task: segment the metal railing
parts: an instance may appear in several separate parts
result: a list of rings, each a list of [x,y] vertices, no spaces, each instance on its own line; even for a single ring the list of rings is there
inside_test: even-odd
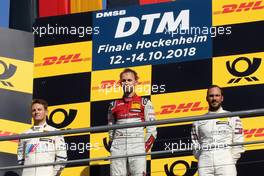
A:
[[[94,132],[101,132],[110,130],[126,128],[141,127],[155,125],[160,125],[178,123],[190,122],[194,121],[203,120],[207,120],[221,118],[239,116],[256,117],[254,116],[264,115],[264,109],[254,109],[252,110],[248,110],[232,112],[227,112],[214,114],[210,114],[195,116],[184,117],[180,118],[176,118],[161,120],[146,122],[142,122],[125,124],[121,124],[108,126],[109,125],[86,128],[73,129],[48,132],[23,134],[7,136],[1,136],[0,141],[14,140],[19,139],[34,138],[39,137],[52,136],[72,134],[76,134]],[[151,155],[160,155],[191,151],[191,149],[187,149],[185,150],[172,150],[158,151],[146,153],[142,153],[126,155],[115,156],[103,157],[83,159],[75,160],[60,162],[55,162],[39,164],[12,166],[0,167],[0,171],[3,170],[10,170],[26,168],[37,167],[52,165],[70,164],[85,163],[93,161],[98,161],[114,159],[122,158],[127,157],[133,157]],[[235,143],[227,146],[235,146],[246,145],[259,144],[264,143],[264,140],[259,140],[257,141],[246,142],[240,143]]]
[[[195,116],[184,117],[180,118],[176,118],[160,120],[144,122],[131,123],[125,124],[111,125],[110,127],[109,125],[99,126],[87,128],[82,128],[65,130],[61,130],[42,133],[34,133],[22,134],[7,136],[0,136],[0,141],[13,140],[31,138],[62,135],[75,134],[94,132],[100,132],[112,130],[117,129],[130,128],[137,127],[141,127],[155,125],[160,125],[176,123],[193,122],[191,121],[205,120],[237,116],[245,116],[260,115],[264,115],[264,108],[262,109],[257,109],[241,111],[229,112],[220,113],[214,114],[210,114]]]

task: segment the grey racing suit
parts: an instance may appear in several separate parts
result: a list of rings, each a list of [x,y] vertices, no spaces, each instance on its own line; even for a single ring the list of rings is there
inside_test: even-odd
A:
[[[52,136],[48,137],[33,138],[23,139],[20,140],[18,146],[18,164],[25,165],[47,163],[62,161],[67,161],[67,157],[66,148],[63,136]],[[21,176],[59,176],[61,172],[65,165],[51,165],[49,166],[38,167],[28,168],[24,168]],[[30,129],[23,133],[33,133],[49,131],[53,131],[58,130],[46,124],[45,124],[41,126],[34,126]]]
[[[193,145],[196,147],[194,151],[194,155],[198,162],[198,170],[199,176],[236,176],[237,174],[235,165],[237,161],[240,157],[240,154],[244,152],[244,146],[235,146],[231,147],[227,145],[238,142],[244,142],[242,123],[239,117],[230,117],[228,118],[197,121],[193,123],[192,133],[191,131]],[[221,113],[228,112],[221,108],[216,112],[210,112],[207,114],[217,113]]]
[[[146,129],[146,136],[144,132],[144,127],[138,127],[132,128],[111,130],[109,131],[110,141],[113,141],[110,151],[112,156],[125,155],[140,153],[145,153],[146,149],[151,147],[156,137],[156,126],[147,126]],[[151,103],[148,99],[135,95],[135,96],[114,101],[110,105],[108,115],[108,125],[117,124],[122,124],[138,122],[147,121],[151,121],[155,120],[155,115],[153,107]],[[141,176],[146,175],[146,156],[138,156],[136,157],[114,159],[111,160],[110,170],[111,176]]]

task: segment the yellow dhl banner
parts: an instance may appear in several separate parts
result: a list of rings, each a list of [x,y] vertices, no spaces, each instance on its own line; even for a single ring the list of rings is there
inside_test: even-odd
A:
[[[151,160],[151,176],[161,176],[180,175],[186,175],[197,176],[198,174],[197,170],[198,166],[197,160],[192,156],[186,156],[184,157],[177,157],[171,158],[157,159]]]
[[[68,167],[63,169],[61,175],[62,176],[90,176],[90,167],[88,166],[81,166],[77,167]]]
[[[0,136],[8,136],[13,135],[20,134],[24,132],[30,128],[31,126],[31,124],[28,124],[22,123],[6,120],[0,119]],[[0,151],[6,153],[17,154],[18,140],[13,140],[11,141],[4,141],[0,142]]]
[[[120,83],[119,80],[120,80],[119,75],[124,69],[125,68],[120,68],[122,69],[117,69],[98,71],[93,71],[92,73],[91,90],[91,101],[107,100],[121,98],[123,94],[122,88]],[[151,66],[140,66],[138,67],[130,67],[133,69],[137,72],[139,77],[138,84],[135,89],[137,95],[141,96],[146,95],[150,95],[151,91]]]
[[[151,100],[153,104],[155,112],[156,112],[156,119],[159,120],[172,118],[181,117],[193,116],[206,114],[208,110],[208,105],[206,99],[206,89],[202,90],[187,91],[183,92],[170,93],[155,95],[151,95]],[[175,125],[180,125],[184,123],[179,123]],[[165,126],[171,126],[168,124],[166,125],[162,125]]]
[[[66,129],[85,128],[89,128],[90,126],[90,102],[86,102],[84,103],[66,104],[64,105],[50,106],[48,110],[49,110],[49,115],[48,120],[52,126],[53,126],[60,129]]]
[[[245,142],[248,142],[260,140],[264,140],[264,117],[262,116],[258,117],[244,118],[242,120],[242,123],[244,131],[244,138]],[[264,147],[263,143],[261,144],[247,145],[245,146],[246,150],[253,150],[264,149]]]
[[[90,150],[90,158],[93,158],[106,157],[110,156],[109,145],[109,140],[108,133],[106,132],[104,133],[98,133],[90,134],[90,145],[92,146]],[[108,160],[106,161],[94,161],[89,164],[94,165],[96,165],[101,164],[99,165],[106,164],[110,164],[110,161]]]
[[[31,62],[23,61],[15,59],[3,57],[0,57],[0,88],[10,90],[21,92],[29,93],[30,94],[32,93],[33,85],[33,63]]]
[[[239,0],[233,1],[227,0],[223,0],[217,1],[219,0],[214,0],[212,1],[213,7],[213,26],[218,26],[231,24],[244,23],[249,22],[262,21],[264,18],[264,0],[250,0],[252,1],[244,0]]]
[[[87,42],[82,42],[67,44],[56,45],[50,46],[38,47],[34,49],[34,78],[53,76],[69,74],[87,72],[91,72],[92,52],[92,42],[91,41]]]
[[[246,85],[263,84],[264,82],[264,52],[260,52],[258,53],[242,54],[238,55],[226,56],[217,57],[213,58],[213,84],[217,84],[221,87],[225,87],[242,86]]]

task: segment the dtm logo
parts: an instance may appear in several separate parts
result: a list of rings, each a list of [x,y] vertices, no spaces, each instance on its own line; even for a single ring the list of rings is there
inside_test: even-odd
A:
[[[251,129],[246,129],[244,130],[244,134],[245,138],[258,137],[264,137],[264,128],[255,128]]]
[[[143,35],[147,35],[152,33],[153,32],[152,28],[157,25],[153,24],[157,21],[159,21],[159,25],[158,23],[157,28],[154,33],[162,33],[165,31],[175,31],[178,27],[182,30],[188,30],[189,28],[189,17],[190,11],[188,10],[182,10],[178,15],[176,19],[174,17],[174,12],[164,12],[163,17],[161,13],[142,15],[141,20],[137,17],[133,16],[120,18],[118,23],[117,28],[115,35],[115,38],[119,38],[131,36],[132,35],[138,31],[140,24],[140,23],[145,25],[143,31]],[[140,22],[143,21],[145,22]]]
[[[2,81],[10,78],[15,74],[15,73],[17,69],[17,66],[16,66],[12,64],[7,65],[4,61],[0,60],[0,69],[2,64],[3,68],[3,72],[1,73],[0,74],[0,81],[4,86],[13,87],[14,87],[12,83],[7,81]]]
[[[41,63],[35,64],[35,67],[42,66],[48,66],[56,64],[56,65],[60,64],[64,64],[74,62],[72,63],[76,62],[87,61],[91,60],[91,58],[82,58],[80,57],[81,53],[77,53],[75,54],[63,55],[59,57],[55,56],[52,56],[43,58],[43,62]]]
[[[198,102],[192,102],[186,103],[182,103],[178,105],[174,104],[168,105],[164,105],[160,107],[161,109],[161,111],[156,113],[159,114],[165,114],[178,113],[182,112],[197,111],[207,110],[209,108],[207,107],[202,107],[200,106],[201,102],[200,101]]]
[[[178,165],[184,165],[186,169],[184,174],[181,175],[184,176],[191,176],[195,175],[196,171],[197,173],[197,169],[198,165],[197,162],[192,161],[191,163],[191,167],[186,161],[182,160],[177,160],[179,161],[175,161],[170,167],[170,169],[168,169],[168,164],[165,164],[164,167],[165,172],[167,176],[177,176],[180,174],[176,172],[178,170],[173,168],[177,166]]]
[[[238,4],[231,4],[223,5],[222,7],[222,11],[217,11],[213,13],[215,14],[223,14],[237,12],[253,10],[260,10],[264,9],[264,4],[262,0],[261,1],[257,1],[245,2]]]
[[[71,109],[70,108],[69,113],[65,110],[61,108],[59,108],[51,112],[51,115],[50,113],[48,120],[47,118],[47,123],[51,126],[52,126],[56,128],[64,128],[71,124],[75,118],[77,114],[77,110],[73,109]],[[60,123],[55,123],[53,118],[54,118],[56,113],[56,115],[59,114],[63,114],[63,116],[64,120]]]
[[[249,58],[245,57],[238,57],[231,65],[230,61],[227,61],[226,64],[227,69],[229,72],[229,73],[238,78],[233,78],[228,81],[228,84],[235,83],[237,83],[243,78],[249,82],[254,81],[259,81],[259,79],[257,77],[253,76],[249,77],[249,75],[252,75],[259,67],[261,63],[261,58],[253,58],[253,62],[251,62]],[[236,65],[240,62],[246,62],[247,64],[247,69],[243,71],[238,71]]]

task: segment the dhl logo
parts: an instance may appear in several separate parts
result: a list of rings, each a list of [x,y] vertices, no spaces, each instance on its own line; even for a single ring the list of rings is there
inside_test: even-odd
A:
[[[208,107],[201,107],[201,102],[190,102],[188,103],[182,103],[178,105],[174,104],[168,105],[163,105],[160,107],[161,111],[156,113],[157,115],[161,114],[160,115],[166,114],[177,113],[184,112],[195,111],[199,111],[208,110]]]
[[[264,128],[253,128],[251,129],[244,129],[244,136],[245,138],[258,137],[264,137]]]
[[[0,136],[8,136],[15,135],[18,133],[11,132],[0,130]],[[10,141],[13,142],[18,143],[18,140],[14,140]]]
[[[121,86],[120,81],[112,80],[105,80],[101,81],[101,82],[100,86],[96,86],[92,87],[92,90],[105,89],[113,88],[117,88]],[[150,83],[150,81],[145,81],[141,82],[138,82],[138,85],[149,85]]]
[[[56,56],[52,56],[43,58],[43,62],[41,63],[35,64],[35,67],[43,66],[47,66],[62,64],[78,62],[86,61],[90,61],[92,59],[90,58],[81,58],[81,53],[77,53],[75,54],[63,55],[58,57]]]
[[[224,5],[223,4],[222,9],[223,10],[219,11],[214,12],[215,15],[220,14],[234,13],[239,12],[253,10],[259,10],[264,9],[264,5],[263,0],[259,1],[255,1],[245,2],[238,4],[230,4]]]

